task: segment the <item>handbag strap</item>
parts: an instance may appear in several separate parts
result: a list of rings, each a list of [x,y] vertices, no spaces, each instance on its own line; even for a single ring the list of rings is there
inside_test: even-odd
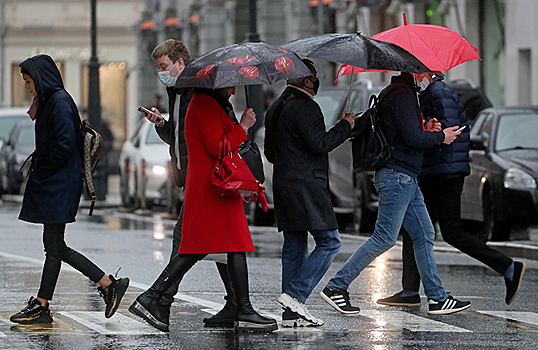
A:
[[[222,159],[226,154],[230,154],[232,152],[229,138],[227,134],[224,134],[219,141],[218,160]]]

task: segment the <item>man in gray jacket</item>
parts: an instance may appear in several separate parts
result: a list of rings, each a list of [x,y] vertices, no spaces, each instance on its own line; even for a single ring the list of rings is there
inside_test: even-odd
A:
[[[321,326],[324,322],[310,314],[305,304],[307,298],[330,266],[341,245],[337,223],[330,197],[328,174],[328,153],[343,143],[348,136],[354,124],[353,113],[343,115],[341,120],[327,132],[321,109],[314,99],[319,87],[316,70],[311,60],[302,60],[311,70],[312,76],[289,80],[287,87],[280,97],[271,105],[266,115],[265,154],[268,160],[274,164],[273,185],[276,218],[279,230],[284,232],[284,244],[282,250],[282,295],[276,300],[285,307],[282,324],[283,327],[303,326]],[[308,231],[315,238],[316,246],[312,253],[308,256]]]

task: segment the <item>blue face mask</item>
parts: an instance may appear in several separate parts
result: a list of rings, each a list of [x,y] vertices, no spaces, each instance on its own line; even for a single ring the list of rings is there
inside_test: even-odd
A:
[[[163,84],[168,87],[172,87],[175,86],[177,79],[177,77],[172,77],[170,73],[170,72],[172,69],[177,63],[177,61],[171,68],[170,70],[158,72],[159,79],[161,82]]]

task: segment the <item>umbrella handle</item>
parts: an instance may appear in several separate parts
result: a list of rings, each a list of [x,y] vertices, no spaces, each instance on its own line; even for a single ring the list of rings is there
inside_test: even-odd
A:
[[[245,96],[246,102],[246,106],[248,109],[250,104],[249,101],[249,97],[248,92],[247,85],[244,85]]]
[[[353,75],[354,67],[353,65],[352,67],[352,71],[350,79],[350,84],[349,91],[347,99],[347,107],[346,111],[349,113],[350,113],[351,95],[353,82],[353,78],[354,74]]]

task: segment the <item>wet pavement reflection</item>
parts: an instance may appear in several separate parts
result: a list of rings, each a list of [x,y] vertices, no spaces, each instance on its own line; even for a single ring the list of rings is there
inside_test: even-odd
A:
[[[29,225],[16,220],[15,210],[0,207],[0,219],[5,225],[0,235],[0,349],[289,349],[437,349],[500,348],[527,349],[538,348],[538,313],[535,294],[538,284],[538,263],[530,261],[523,287],[515,302],[509,306],[504,305],[504,281],[498,274],[462,254],[451,252],[435,252],[444,287],[455,296],[472,302],[473,306],[467,311],[452,316],[427,316],[427,300],[422,297],[422,308],[383,307],[376,304],[376,300],[400,290],[401,281],[401,251],[396,247],[374,261],[349,288],[352,302],[362,308],[358,315],[339,315],[319,297],[318,293],[354,250],[363,242],[365,238],[343,237],[342,251],[307,302],[309,310],[326,323],[320,328],[293,329],[281,328],[271,334],[237,333],[231,329],[205,328],[202,319],[216,313],[224,303],[224,290],[213,261],[201,261],[185,276],[171,311],[170,333],[157,331],[127,310],[136,297],[150,285],[168,262],[174,221],[155,217],[132,217],[128,214],[104,210],[94,217],[79,215],[77,223],[68,225],[66,239],[69,244],[89,257],[110,274],[122,266],[119,276],[128,276],[132,282],[115,316],[110,319],[104,318],[104,302],[97,292],[97,286],[64,263],[51,305],[54,323],[49,325],[15,325],[8,320],[10,316],[21,309],[38,288],[43,260],[43,250],[40,238],[42,228],[38,225]],[[280,293],[280,251],[283,237],[273,228],[255,227],[251,232],[257,251],[248,255],[251,300],[256,310],[280,320],[281,310],[275,300]]]

